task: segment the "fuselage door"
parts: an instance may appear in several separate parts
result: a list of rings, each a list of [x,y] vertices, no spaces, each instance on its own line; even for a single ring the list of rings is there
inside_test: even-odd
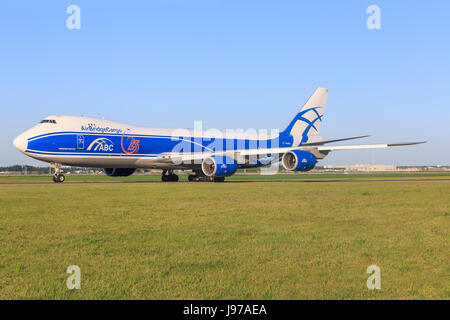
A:
[[[77,135],[77,149],[80,150],[84,149],[84,136],[82,135]]]

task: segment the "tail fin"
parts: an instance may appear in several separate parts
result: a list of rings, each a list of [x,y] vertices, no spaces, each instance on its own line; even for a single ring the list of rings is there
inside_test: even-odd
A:
[[[328,95],[328,88],[318,88],[308,100],[288,126],[281,134],[289,137],[289,135],[293,137],[292,146],[296,147],[303,143],[306,143],[311,137],[319,134],[320,127]]]

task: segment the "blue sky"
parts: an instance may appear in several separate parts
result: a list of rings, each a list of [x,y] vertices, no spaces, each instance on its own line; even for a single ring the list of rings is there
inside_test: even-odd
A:
[[[284,128],[318,85],[330,88],[330,93],[320,134],[327,139],[366,134],[372,134],[364,143],[378,143],[428,140],[427,144],[414,147],[358,151],[343,151],[330,154],[322,164],[384,163],[401,165],[450,164],[449,136],[450,132],[450,46],[449,1],[285,1],[243,0],[63,1],[6,1],[0,6],[0,105],[2,113],[3,133],[0,137],[0,165],[37,162],[20,154],[12,145],[13,138],[47,116],[53,114],[90,115],[140,125],[159,127],[192,127],[194,120],[202,120],[205,128]],[[66,29],[67,8],[71,3],[81,7],[81,30]],[[366,8],[374,3],[381,8],[381,30],[368,30]]]

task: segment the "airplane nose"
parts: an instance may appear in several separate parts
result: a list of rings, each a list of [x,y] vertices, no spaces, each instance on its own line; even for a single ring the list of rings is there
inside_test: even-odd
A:
[[[17,149],[22,152],[24,152],[27,148],[28,143],[26,137],[23,135],[25,134],[22,134],[20,135],[14,139],[13,144],[15,147]]]

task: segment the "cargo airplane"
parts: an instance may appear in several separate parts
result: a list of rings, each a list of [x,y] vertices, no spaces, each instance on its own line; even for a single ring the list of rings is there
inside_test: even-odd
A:
[[[314,168],[318,160],[322,159],[332,151],[355,149],[378,148],[418,144],[422,142],[358,145],[328,145],[331,143],[367,137],[363,136],[329,140],[322,139],[319,134],[328,93],[327,88],[318,88],[300,110],[284,131],[262,137],[255,133],[236,132],[204,131],[139,127],[117,122],[94,118],[74,116],[49,116],[35,126],[21,134],[13,142],[14,146],[27,156],[50,163],[55,170],[53,181],[57,183],[65,182],[62,165],[103,168],[106,175],[114,177],[132,175],[137,168],[162,169],[162,181],[178,181],[178,177],[173,170],[191,170],[188,181],[209,181],[222,182],[228,176],[232,176],[239,168],[252,168],[281,163],[287,171],[308,171]]]

